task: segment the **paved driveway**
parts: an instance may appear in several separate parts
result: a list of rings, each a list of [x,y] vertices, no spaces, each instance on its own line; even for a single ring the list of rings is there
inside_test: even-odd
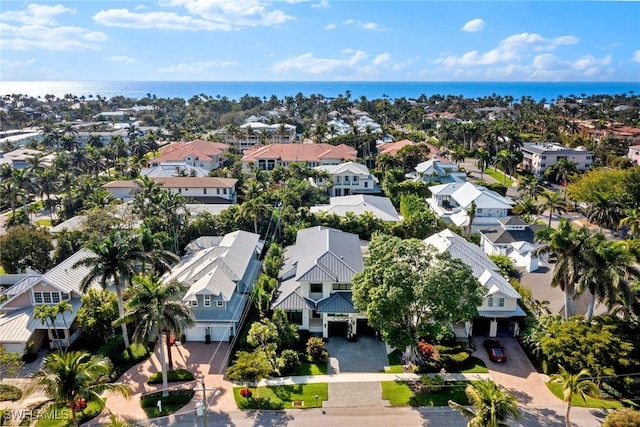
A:
[[[333,337],[326,343],[326,347],[329,353],[329,374],[337,374],[345,372],[370,372],[377,373],[383,370],[385,365],[388,365],[388,361],[385,344],[373,337],[359,336],[357,342],[348,342],[345,338]]]
[[[491,376],[496,383],[506,389],[517,398],[520,405],[524,406],[547,407],[562,405],[561,400],[555,397],[547,388],[540,374],[536,371],[516,339],[511,337],[498,337],[499,340],[505,348],[508,358],[505,363],[497,363],[490,361],[483,345],[484,337],[475,337],[476,350],[473,355],[483,360],[489,370]]]

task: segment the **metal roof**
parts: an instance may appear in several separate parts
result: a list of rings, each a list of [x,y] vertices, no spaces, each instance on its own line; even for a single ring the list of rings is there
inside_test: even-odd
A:
[[[292,310],[315,309],[316,305],[314,301],[304,298],[301,294],[299,284],[293,280],[289,280],[282,283],[278,289],[276,298],[272,305],[272,309],[281,308],[285,310]]]
[[[317,302],[317,313],[359,313],[355,308],[354,309],[351,292],[336,292],[327,297]]]
[[[0,342],[5,343],[26,343],[37,329],[48,329],[46,324],[44,324],[39,320],[34,317],[34,306],[28,306],[20,309],[8,311],[0,316]],[[80,299],[72,299],[68,301],[72,307],[72,311],[58,316],[53,324],[56,329],[62,329],[66,327],[70,327],[75,319],[78,311],[82,304]]]
[[[498,318],[521,317],[526,317],[526,313],[517,303],[514,310],[501,311],[499,310],[478,310],[479,316],[486,318]]]
[[[333,213],[344,217],[347,212],[351,212],[356,215],[360,215],[366,212],[370,212],[374,217],[384,221],[389,221],[396,222],[401,220],[389,198],[385,197],[369,195],[361,195],[356,195],[331,197],[329,205],[321,205],[309,208],[312,213],[324,212]]]

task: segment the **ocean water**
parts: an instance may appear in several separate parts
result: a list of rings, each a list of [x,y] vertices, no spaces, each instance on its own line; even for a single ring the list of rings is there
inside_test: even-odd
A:
[[[300,93],[306,96],[314,94],[332,98],[350,91],[352,99],[358,99],[362,96],[372,99],[381,98],[387,96],[392,99],[404,97],[409,98],[416,98],[423,94],[429,96],[436,94],[445,95],[461,95],[467,98],[473,98],[495,94],[503,96],[512,96],[517,100],[524,96],[530,97],[537,101],[544,100],[550,101],[560,96],[574,96],[605,94],[613,95],[627,93],[640,94],[640,82],[443,82],[329,82],[307,81],[275,82],[226,82],[204,81],[0,81],[0,96],[18,94],[36,97],[43,97],[48,94],[60,97],[70,94],[80,97],[92,98],[99,95],[108,98],[119,96],[138,99],[150,96],[161,98],[182,98],[187,99],[200,94],[225,97],[236,100],[247,94],[253,96],[269,98],[273,95],[282,98]]]

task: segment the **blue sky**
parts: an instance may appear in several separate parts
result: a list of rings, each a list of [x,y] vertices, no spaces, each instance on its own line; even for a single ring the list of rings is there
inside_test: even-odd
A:
[[[496,2],[291,0],[285,1],[246,0],[76,1],[44,1],[38,2],[3,0],[0,6],[0,80],[167,80],[285,81],[294,80],[464,81],[638,81],[640,76],[640,4],[635,2],[588,2],[576,1]]]

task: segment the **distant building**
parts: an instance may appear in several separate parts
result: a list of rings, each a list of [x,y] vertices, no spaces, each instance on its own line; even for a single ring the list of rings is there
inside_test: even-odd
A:
[[[284,123],[276,124],[267,124],[260,122],[249,122],[240,126],[241,133],[237,135],[232,134],[223,129],[218,132],[224,134],[225,142],[243,150],[249,149],[257,145],[272,144],[281,144],[294,142],[296,135],[296,126]]]
[[[150,179],[162,185],[163,189],[171,191],[182,195],[187,199],[203,203],[216,204],[232,204],[237,202],[237,194],[236,189],[237,179],[213,177],[150,177]],[[108,190],[113,196],[126,202],[132,200],[137,192],[140,188],[140,183],[136,180],[117,180],[103,185],[102,187]]]
[[[407,174],[407,177],[415,181],[421,181],[429,183],[437,182],[442,183],[465,182],[467,177],[466,172],[462,171],[459,171],[459,167],[455,164],[441,160],[434,156],[432,159],[418,164],[413,172]]]
[[[149,161],[150,167],[167,166],[174,166],[181,169],[184,165],[184,170],[189,174],[190,169],[199,168],[210,172],[220,167],[222,163],[222,157],[229,148],[228,144],[207,141],[199,139],[197,140],[176,142],[164,147],[160,152],[160,156]]]
[[[393,142],[381,144],[377,146],[378,151],[378,155],[387,154],[393,156],[397,155],[400,150],[407,146],[411,146],[417,144],[412,141],[405,138],[404,140]]]
[[[521,150],[523,154],[522,168],[526,171],[539,176],[543,175],[546,170],[554,166],[560,159],[566,159],[577,164],[577,168],[582,171],[588,170],[592,165],[593,161],[593,157],[592,153],[582,148],[568,148],[556,143],[548,142],[543,142],[539,143],[524,143]]]
[[[310,208],[311,213],[317,213],[324,212],[341,216],[345,216],[349,212],[357,216],[361,215],[368,212],[374,217],[383,221],[396,222],[400,221],[400,217],[393,205],[388,197],[384,197],[371,195],[361,195],[356,195],[335,197],[331,197],[329,205],[318,205]]]
[[[34,157],[37,155],[43,155],[44,153],[38,150],[23,148],[4,153],[0,153],[0,164],[7,164],[11,166],[15,169],[23,169],[29,166],[29,159]],[[55,153],[42,156],[41,160],[41,164],[47,168],[52,166],[56,157]]]
[[[263,146],[257,146],[244,152],[244,157],[242,158],[243,170],[248,171],[253,167],[268,171],[272,170],[276,165],[287,166],[291,163],[305,163],[310,167],[314,167],[324,165],[333,165],[348,161],[356,160],[356,149],[343,144],[335,146],[328,144],[320,143],[318,144],[274,144]]]
[[[633,145],[628,148],[628,152],[627,157],[636,165],[640,165],[640,145]]]
[[[318,166],[314,169],[327,173],[330,177],[327,179],[320,177],[312,181],[315,186],[326,188],[330,196],[348,196],[354,194],[361,194],[366,193],[371,194],[380,193],[377,178],[373,176],[365,165],[353,162],[348,162],[335,165],[326,165]]]
[[[517,267],[524,267],[527,272],[537,271],[539,264],[539,258],[535,251],[540,245],[535,243],[534,238],[536,230],[546,228],[542,225],[530,225],[517,217],[513,216],[498,219],[499,224],[497,227],[480,229],[479,231],[481,238],[480,245],[486,254],[498,254],[508,256],[514,263]]]

